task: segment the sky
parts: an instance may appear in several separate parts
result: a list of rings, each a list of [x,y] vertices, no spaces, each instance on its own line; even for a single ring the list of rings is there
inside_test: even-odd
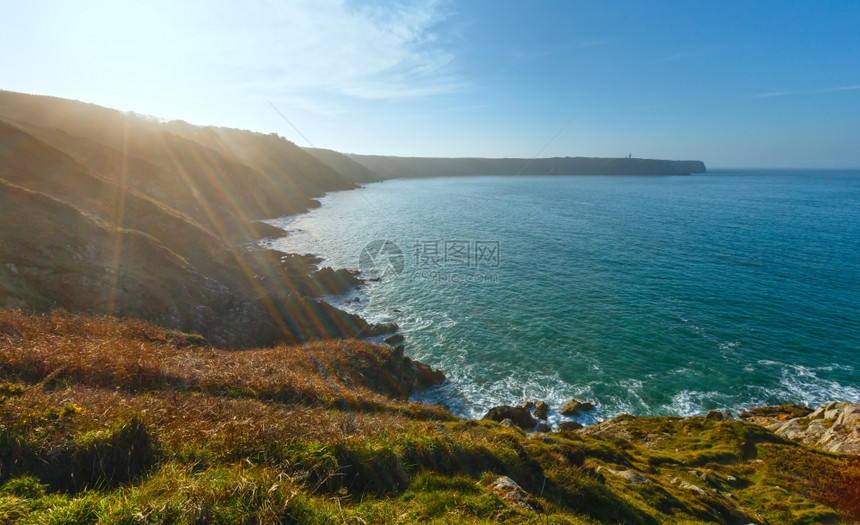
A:
[[[482,157],[621,156],[703,160],[709,167],[856,168],[860,166],[860,11],[859,1],[662,1],[425,0],[393,1],[303,0],[201,1],[40,1],[0,0],[0,89],[69,98],[165,119],[278,133],[297,144],[353,153],[411,156]]]

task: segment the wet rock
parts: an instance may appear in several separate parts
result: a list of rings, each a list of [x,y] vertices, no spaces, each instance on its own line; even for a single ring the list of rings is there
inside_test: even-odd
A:
[[[521,428],[528,430],[535,428],[537,421],[532,417],[528,408],[522,407],[515,407],[506,405],[502,405],[490,409],[482,419],[500,422],[505,419],[509,419],[516,425]]]
[[[370,325],[364,328],[359,334],[360,337],[374,337],[384,335],[393,334],[399,330],[399,326],[393,322],[385,323]]]
[[[565,404],[560,411],[561,415],[568,416],[575,416],[580,415],[595,408],[595,405],[589,402],[584,402],[573,399]]]
[[[733,419],[732,415],[730,411],[726,409],[720,410],[710,410],[707,414],[705,418],[709,420],[720,421],[730,420]]]
[[[549,406],[546,402],[542,401],[538,401],[534,407],[534,416],[539,419],[546,420],[548,416]]]
[[[574,421],[564,421],[559,424],[559,431],[572,431],[582,429],[583,425],[578,422]]]
[[[551,431],[551,429],[550,425],[544,422],[539,422],[537,425],[536,430],[537,432],[541,432],[545,433]]]
[[[385,343],[391,345],[398,345],[404,342],[404,336],[398,333],[385,338],[384,341]]]

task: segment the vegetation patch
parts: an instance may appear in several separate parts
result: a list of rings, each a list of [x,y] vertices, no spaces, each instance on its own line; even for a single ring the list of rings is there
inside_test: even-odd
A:
[[[858,518],[860,466],[856,458],[828,454],[783,440],[761,427],[743,422],[701,418],[619,418],[577,431],[536,434],[486,421],[459,420],[442,408],[408,402],[419,375],[400,352],[357,341],[332,341],[236,351],[189,345],[174,334],[137,321],[81,317],[58,313],[40,317],[2,312],[0,342],[0,519],[4,523],[390,523],[485,523],[492,520],[519,523],[839,523]],[[527,507],[512,506],[489,488],[503,476],[517,484],[535,504]]]

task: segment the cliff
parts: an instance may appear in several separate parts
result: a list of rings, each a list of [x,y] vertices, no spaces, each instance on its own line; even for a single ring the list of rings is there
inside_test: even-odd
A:
[[[138,317],[168,328],[198,333],[221,346],[252,346],[333,337],[356,336],[370,329],[364,321],[317,300],[322,295],[347,289],[359,282],[340,273],[333,282],[329,271],[318,279],[317,261],[248,246],[263,236],[283,233],[256,220],[300,212],[318,204],[314,199],[328,191],[355,187],[352,183],[288,141],[275,136],[221,128],[200,128],[181,123],[163,123],[75,101],[0,92],[0,255],[0,307],[44,311],[61,308],[77,312]]]
[[[524,159],[510,158],[431,158],[378,156],[349,154],[347,157],[384,179],[447,176],[496,175],[689,175],[693,173],[704,173],[707,167],[700,161],[679,161],[632,158],[601,158],[579,157]],[[352,172],[345,168],[343,173],[348,176]]]

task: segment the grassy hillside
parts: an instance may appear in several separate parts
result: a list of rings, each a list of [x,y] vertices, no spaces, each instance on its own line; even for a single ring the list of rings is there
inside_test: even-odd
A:
[[[165,123],[73,101],[0,91],[0,201],[4,202],[0,238],[0,308],[11,306],[42,311],[60,308],[81,312],[139,317],[169,328],[197,332],[221,346],[250,346],[357,335],[369,329],[364,321],[314,299],[352,286],[358,282],[348,275],[317,271],[318,261],[257,248],[251,244],[265,235],[281,235],[281,231],[254,220],[303,211],[326,191],[351,188],[353,184],[294,145],[278,137],[237,130],[195,127],[184,123]]]
[[[8,311],[0,313],[0,518],[8,523],[422,523],[431,522],[476,523],[501,520],[517,523],[838,523],[860,518],[860,462],[857,458],[831,455],[788,442],[758,426],[715,418],[619,418],[585,430],[535,435],[494,423],[459,420],[442,408],[408,402],[409,393],[436,380],[435,374],[392,349],[346,340],[240,351],[219,350],[199,345],[200,339],[139,322],[56,314],[36,318]],[[501,476],[507,476],[525,491],[520,494],[495,492],[489,487]]]

